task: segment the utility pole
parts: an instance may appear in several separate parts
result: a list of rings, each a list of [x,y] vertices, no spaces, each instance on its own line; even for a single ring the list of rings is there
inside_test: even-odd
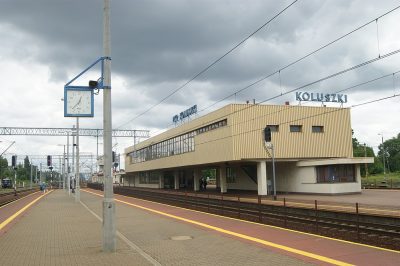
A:
[[[365,173],[367,179],[368,177],[368,165],[369,164],[365,163]],[[366,158],[367,157],[366,144],[365,142],[364,144],[364,157]]]
[[[75,198],[75,202],[80,202],[80,182],[79,163],[79,117],[77,117],[76,120],[76,171],[75,169],[76,177],[76,181]]]
[[[62,169],[62,177],[63,181],[62,181],[63,183],[62,188],[65,189],[66,177],[65,172],[66,174],[65,168],[66,164],[65,151],[65,145],[62,146],[64,146],[63,153]]]
[[[33,178],[32,179],[33,175],[32,171],[33,173],[32,169],[33,171],[32,167],[32,163],[31,161],[30,168],[30,189],[32,189],[32,180]]]
[[[274,146],[271,142],[272,159],[272,163],[273,175],[273,181],[274,199],[275,200],[277,199],[276,192],[276,186],[275,169],[275,157],[274,150]]]
[[[383,133],[381,133],[377,135],[381,135],[382,147],[382,157],[383,165],[384,175],[386,175],[385,159],[385,151],[383,137]]]
[[[111,98],[111,63],[110,59],[111,53],[110,26],[110,0],[104,0],[103,21],[103,46],[104,52],[103,56],[108,58],[104,60],[103,103],[103,140],[104,162],[104,189],[103,212],[103,251],[108,252],[116,252],[116,236],[115,213],[115,204],[113,194],[113,188],[111,172],[112,162],[112,121]]]
[[[66,170],[67,174],[67,188],[69,196],[71,192],[70,189],[71,188],[70,181],[70,175],[69,158],[69,132],[67,132],[67,172]]]
[[[40,163],[40,170],[39,181],[41,184],[42,180],[42,163]]]
[[[74,166],[75,158],[75,151],[74,153],[75,149],[75,125],[73,125],[72,138],[72,163],[71,168],[72,176],[76,177],[75,176],[75,164]],[[75,180],[72,180],[72,187],[74,193],[75,189],[74,184]]]

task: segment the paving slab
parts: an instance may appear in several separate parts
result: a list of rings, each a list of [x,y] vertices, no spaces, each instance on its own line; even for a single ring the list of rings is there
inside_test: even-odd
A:
[[[64,191],[59,190],[50,193],[41,199],[24,213],[23,217],[18,220],[8,231],[0,236],[0,248],[1,252],[0,261],[0,265],[79,265],[151,265],[148,261],[122,241],[118,239],[118,247],[116,253],[105,253],[101,251],[102,244],[101,240],[102,234],[101,228],[102,224],[80,204],[75,202],[74,198],[68,196]]]

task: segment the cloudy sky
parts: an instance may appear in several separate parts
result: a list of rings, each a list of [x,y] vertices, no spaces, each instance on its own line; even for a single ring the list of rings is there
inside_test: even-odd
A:
[[[171,126],[173,115],[196,104],[202,115],[230,103],[243,103],[247,100],[261,102],[282,93],[286,94],[264,104],[283,104],[286,100],[296,105],[295,94],[286,92],[348,68],[400,49],[400,9],[394,11],[301,61],[223,101],[213,104],[258,80],[286,66],[307,54],[399,6],[399,1],[300,0],[203,74],[160,104],[160,100],[178,88],[245,38],[291,3],[292,1],[253,0],[249,1],[233,0],[208,1],[148,0],[111,0],[112,99],[113,127],[120,129],[145,129],[156,135]],[[0,127],[72,127],[75,118],[63,118],[63,85],[102,55],[102,0],[0,0],[0,74],[2,82],[0,92]],[[336,92],[385,75],[390,76],[344,91],[348,96],[346,107],[400,93],[399,74],[389,75],[400,70],[399,53],[357,69],[302,89],[309,92]],[[381,142],[381,132],[386,140],[400,133],[400,96],[388,100],[352,108],[352,126],[359,141],[376,148]],[[50,137],[0,136],[0,152],[13,141],[17,141],[5,155],[18,154],[20,160],[27,154],[32,155],[61,154],[63,148],[57,145],[66,143],[65,138]],[[95,118],[80,119],[81,128],[102,128],[102,96],[95,96]],[[96,154],[96,139],[88,137],[81,138],[81,152]],[[113,140],[117,152],[122,153],[134,140],[121,138]],[[100,75],[97,67],[74,85],[86,85],[89,79],[97,79]],[[154,106],[149,112],[137,116]]]

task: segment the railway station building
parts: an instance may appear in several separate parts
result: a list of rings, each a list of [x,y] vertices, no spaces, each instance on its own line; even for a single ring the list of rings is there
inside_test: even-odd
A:
[[[214,169],[216,173],[216,186],[223,194],[229,190],[250,190],[257,191],[259,195],[267,195],[272,193],[273,185],[273,160],[274,158],[276,187],[276,192],[295,193],[341,194],[361,192],[360,164],[373,163],[373,158],[353,158],[350,109],[344,108],[289,105],[229,104],[215,111],[182,124],[138,144],[125,149],[125,166],[126,174],[123,185],[138,187],[199,190],[203,169]],[[270,144],[265,142],[264,130],[267,126],[271,132]]]

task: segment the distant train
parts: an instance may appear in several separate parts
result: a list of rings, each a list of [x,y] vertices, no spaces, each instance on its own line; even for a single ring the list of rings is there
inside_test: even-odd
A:
[[[2,189],[3,188],[12,188],[12,183],[11,179],[7,178],[5,178],[1,180]]]

